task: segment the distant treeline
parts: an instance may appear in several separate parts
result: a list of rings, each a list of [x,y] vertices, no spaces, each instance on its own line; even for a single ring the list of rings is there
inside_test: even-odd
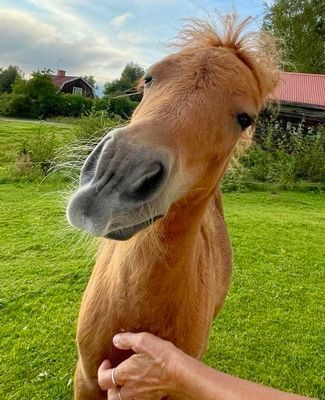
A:
[[[0,115],[30,118],[44,118],[56,116],[61,116],[78,117],[92,110],[98,111],[102,110],[106,111],[108,115],[119,116],[124,119],[129,117],[141,99],[141,94],[137,94],[137,84],[144,73],[143,69],[136,64],[132,63],[128,63],[124,69],[120,78],[105,84],[103,97],[91,99],[81,95],[68,94],[59,92],[53,83],[51,77],[52,71],[48,70],[37,71],[32,73],[30,79],[25,79],[22,71],[16,66],[10,66],[6,69],[0,68]],[[90,76],[92,85],[96,84],[93,76]]]

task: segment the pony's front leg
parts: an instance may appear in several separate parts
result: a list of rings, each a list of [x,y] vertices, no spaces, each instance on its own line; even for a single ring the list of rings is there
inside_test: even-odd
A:
[[[99,387],[97,381],[97,377],[93,379],[87,378],[84,373],[80,364],[80,360],[79,360],[76,367],[74,385],[74,400],[106,400],[106,392],[103,392]]]

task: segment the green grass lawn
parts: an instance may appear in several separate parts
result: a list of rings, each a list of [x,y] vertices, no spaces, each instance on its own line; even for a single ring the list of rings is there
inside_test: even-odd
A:
[[[285,192],[277,193],[237,193],[224,195],[226,214],[234,249],[234,275],[231,289],[224,308],[214,324],[205,361],[220,370],[286,390],[325,399],[324,367],[324,302],[325,298],[324,237],[325,196],[320,194]],[[41,184],[0,184],[0,400],[71,399],[73,372],[76,359],[75,340],[76,320],[81,297],[93,265],[92,251],[82,238],[67,229],[61,192],[64,188],[51,183]]]

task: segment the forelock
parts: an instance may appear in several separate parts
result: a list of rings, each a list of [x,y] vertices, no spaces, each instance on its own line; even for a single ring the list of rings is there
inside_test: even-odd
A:
[[[279,77],[278,66],[278,53],[276,49],[274,38],[265,32],[261,31],[254,31],[252,32],[247,29],[254,19],[250,17],[240,21],[236,13],[224,16],[218,15],[216,23],[194,18],[188,19],[186,24],[177,37],[175,43],[178,48],[185,49],[212,48],[224,48],[228,49],[236,55],[252,72],[256,79],[262,102],[264,103],[275,88],[278,82]]]

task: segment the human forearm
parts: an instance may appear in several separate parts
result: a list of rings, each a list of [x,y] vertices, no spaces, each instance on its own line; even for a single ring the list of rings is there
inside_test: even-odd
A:
[[[186,355],[179,354],[178,368],[181,370],[178,375],[178,381],[185,395],[194,400],[283,400],[305,400],[311,398],[284,392],[238,378],[215,370]]]
[[[190,357],[170,343],[156,337],[148,333],[124,333],[115,336],[113,340],[115,346],[121,350],[132,350],[136,353],[113,370],[112,370],[109,361],[104,362],[99,369],[98,374],[99,385],[103,390],[107,390],[107,400],[115,400],[119,397],[123,399],[139,399],[143,400],[170,396],[177,398],[196,400],[306,400],[311,398],[283,392],[244,380],[215,370]]]

